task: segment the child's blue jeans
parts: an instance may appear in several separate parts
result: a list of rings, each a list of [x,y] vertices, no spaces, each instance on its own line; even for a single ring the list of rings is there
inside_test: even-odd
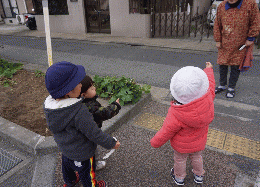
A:
[[[75,171],[78,171],[79,177],[83,186],[85,187],[89,187],[96,186],[97,182],[95,178],[95,157],[93,157],[85,161],[80,162],[74,161],[62,155],[62,171],[64,180],[68,187],[73,186],[73,182],[76,180],[76,176]]]

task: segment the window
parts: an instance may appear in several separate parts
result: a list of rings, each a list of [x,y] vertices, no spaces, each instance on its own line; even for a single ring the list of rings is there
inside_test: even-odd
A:
[[[48,0],[48,4],[49,14],[52,15],[68,15],[69,13],[68,11],[67,0]],[[35,13],[38,15],[43,15],[43,13],[42,0],[33,0],[34,5],[35,9]]]
[[[151,0],[129,0],[129,8],[130,8],[129,12],[132,13],[150,14],[151,10],[150,12],[150,8]]]

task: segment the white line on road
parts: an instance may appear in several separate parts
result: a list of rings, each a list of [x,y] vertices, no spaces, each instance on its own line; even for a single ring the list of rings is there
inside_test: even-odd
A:
[[[254,120],[252,119],[246,118],[238,116],[228,114],[217,112],[214,113],[216,114],[220,114],[220,115],[232,117],[238,119],[242,121],[247,121],[245,122],[252,121]]]
[[[233,107],[241,110],[254,111],[260,112],[260,107],[255,106],[253,105],[236,102],[232,101],[228,101],[220,99],[215,99],[214,102],[215,105],[221,105],[227,107]],[[169,89],[156,87],[152,86],[151,91],[152,96],[153,100],[157,101],[163,104],[170,105],[170,102],[165,100],[167,96],[170,92]]]
[[[254,110],[260,112],[260,107],[259,107],[252,105],[240,103],[239,102],[227,101],[219,99],[215,99],[214,102],[214,104],[221,105],[227,107],[234,107],[241,110],[245,110],[252,111]]]

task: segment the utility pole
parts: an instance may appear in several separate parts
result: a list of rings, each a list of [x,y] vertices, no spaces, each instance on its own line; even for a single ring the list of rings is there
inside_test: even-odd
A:
[[[51,39],[50,34],[49,16],[48,1],[48,0],[42,0],[42,2],[44,18],[45,27],[46,39],[47,50],[48,60],[49,67],[53,64],[52,53]]]

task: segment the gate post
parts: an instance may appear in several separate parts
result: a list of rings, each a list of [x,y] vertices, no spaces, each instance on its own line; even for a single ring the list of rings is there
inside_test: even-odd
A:
[[[151,30],[150,35],[153,39],[155,35],[155,10],[154,12],[155,6],[155,0],[152,0],[151,3]]]

